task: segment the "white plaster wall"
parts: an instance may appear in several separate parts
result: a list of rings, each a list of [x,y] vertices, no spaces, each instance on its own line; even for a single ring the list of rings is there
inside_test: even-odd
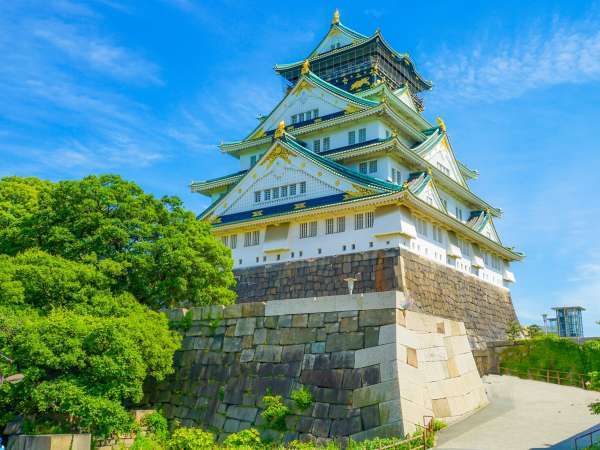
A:
[[[471,267],[472,252],[457,259],[447,257],[448,236],[446,231],[442,229],[442,243],[433,239],[432,224],[427,221],[428,229],[427,237],[419,232],[415,239],[398,235],[376,237],[375,234],[381,234],[390,231],[397,231],[401,228],[400,224],[386,223],[384,228],[378,225],[378,220],[376,215],[373,228],[367,228],[360,230],[354,230],[354,214],[346,214],[332,215],[331,217],[345,216],[345,231],[341,233],[325,234],[325,218],[319,218],[317,236],[299,239],[299,222],[290,223],[288,238],[289,248],[278,253],[264,253],[262,246],[264,239],[264,229],[261,229],[261,244],[257,246],[243,247],[244,239],[243,233],[237,233],[237,247],[232,250],[234,262],[234,268],[252,267],[258,265],[336,255],[373,250],[393,248],[398,248],[410,251],[437,263],[451,268],[499,287],[507,287],[503,280],[504,265],[499,270],[488,265],[474,273]],[[410,214],[406,219],[414,225],[414,218]]]

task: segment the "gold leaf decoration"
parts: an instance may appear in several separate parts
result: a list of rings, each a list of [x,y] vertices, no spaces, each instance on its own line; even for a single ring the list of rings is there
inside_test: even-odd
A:
[[[302,209],[306,207],[306,204],[303,202],[299,203],[294,204],[294,210]]]
[[[371,189],[352,183],[352,187],[355,191],[346,191],[343,198],[345,200],[364,197],[372,195],[378,193]]]
[[[262,166],[266,164],[268,170],[273,165],[276,160],[280,158],[286,162],[287,164],[291,164],[290,156],[298,156],[294,152],[278,144],[274,149],[264,156],[259,165]]]
[[[352,90],[352,91],[360,89],[362,86],[371,84],[369,82],[369,80],[367,76],[356,81],[351,85],[350,90]]]
[[[350,114],[360,111],[362,109],[357,106],[349,103],[345,110],[345,114]]]
[[[259,210],[257,211],[253,211],[252,213],[252,217],[259,217],[263,215],[263,210]]]

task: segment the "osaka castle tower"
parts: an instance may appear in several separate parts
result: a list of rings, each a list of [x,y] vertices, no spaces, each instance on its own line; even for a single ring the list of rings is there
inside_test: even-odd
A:
[[[502,212],[474,193],[469,184],[479,173],[458,160],[446,126],[440,117],[433,124],[424,117],[421,93],[431,89],[432,83],[422,78],[409,54],[396,52],[378,31],[368,37],[343,25],[337,10],[326,35],[302,61],[275,66],[275,72],[285,80],[286,90],[280,102],[240,141],[220,144],[220,151],[239,160],[241,170],[215,179],[191,183],[192,191],[211,197],[212,203],[198,218],[211,222],[215,234],[231,249],[237,281],[238,301],[243,302],[347,294],[351,282],[355,293],[403,290],[412,308],[465,321],[472,334],[485,339],[503,339],[507,323],[516,319],[508,288],[515,280],[510,265],[524,256],[503,245],[494,224]]]

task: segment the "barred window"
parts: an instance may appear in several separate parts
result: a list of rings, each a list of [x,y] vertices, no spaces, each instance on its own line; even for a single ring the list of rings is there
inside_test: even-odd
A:
[[[319,117],[319,109],[317,108],[318,109],[314,109],[313,112],[313,117],[315,118]]]
[[[300,183],[300,194],[302,194],[306,193],[306,181],[305,183],[304,181]]]
[[[365,142],[366,140],[366,128],[362,128],[358,130],[358,142],[361,143]]]
[[[261,201],[261,191],[255,191],[254,194],[254,199],[255,203],[257,203]]]
[[[317,221],[313,221],[309,222],[305,222],[300,224],[300,229],[299,238],[303,239],[304,238],[315,237],[317,234]]]
[[[288,186],[282,186],[280,189],[280,196],[283,197],[287,197],[288,193]]]
[[[317,153],[321,151],[321,141],[318,139],[313,141],[313,151]]]
[[[252,245],[254,246],[259,245],[260,239],[260,231],[257,230],[252,232]]]
[[[352,145],[356,143],[356,132],[353,130],[348,132],[348,145]]]
[[[434,225],[432,228],[433,230],[433,236],[434,240],[440,243],[443,243],[443,233],[441,228],[437,226]]]
[[[333,234],[334,232],[334,219],[332,218],[328,218],[330,219],[326,219],[325,224],[325,233],[328,234]]]
[[[369,161],[369,173],[373,173],[377,172],[377,160],[371,160],[373,161]]]
[[[252,238],[252,234],[251,232],[248,232],[244,233],[244,247],[248,247],[251,246]]]
[[[237,235],[231,235],[230,238],[230,247],[231,249],[235,249],[237,246]]]
[[[244,247],[256,246],[259,245],[260,241],[260,232],[261,231],[257,230],[256,231],[248,232],[244,233]]]
[[[264,191],[264,199],[265,201],[269,201],[271,198],[271,190],[269,189],[265,190]]]
[[[346,231],[345,230],[345,217],[343,216],[337,218],[337,231],[338,233]]]
[[[293,184],[289,186],[289,195],[291,196],[295,196],[296,194],[296,184]]]
[[[359,230],[364,228],[364,217],[362,213],[358,214],[355,214],[354,228],[355,230]]]
[[[323,138],[323,151],[327,151],[330,150],[330,137],[327,137]]]
[[[230,245],[229,244],[229,237],[227,236],[222,236],[221,239],[222,243],[226,246]]]
[[[363,174],[367,174],[368,170],[368,163],[366,162],[363,162],[359,163],[359,172]]]
[[[252,155],[250,159],[251,166],[254,166],[256,164],[257,160],[257,155]]]
[[[417,231],[417,232],[422,235],[427,237],[428,235],[428,225],[426,221],[418,218],[416,219]]]
[[[280,188],[276,187],[272,189],[272,195],[273,199],[278,199],[279,197],[279,189]]]
[[[372,228],[374,224],[374,213],[372,212],[366,212],[365,215],[365,228]]]

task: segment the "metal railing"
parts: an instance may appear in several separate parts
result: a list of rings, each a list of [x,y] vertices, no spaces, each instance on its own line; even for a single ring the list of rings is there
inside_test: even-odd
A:
[[[434,433],[434,420],[432,416],[424,416],[424,426],[417,425],[420,429],[421,433],[414,436],[395,443],[378,448],[377,450],[426,450],[430,448],[429,444],[432,440]]]
[[[569,386],[579,387],[583,389],[589,389],[590,383],[590,378],[588,374],[573,372],[567,372],[549,369],[529,368],[517,369],[505,367],[500,364],[499,371],[499,375],[507,375],[516,376],[520,378],[528,379]]]
[[[600,428],[594,430],[576,437],[574,441],[575,443],[575,450],[583,450],[590,447],[596,443],[600,442]]]

